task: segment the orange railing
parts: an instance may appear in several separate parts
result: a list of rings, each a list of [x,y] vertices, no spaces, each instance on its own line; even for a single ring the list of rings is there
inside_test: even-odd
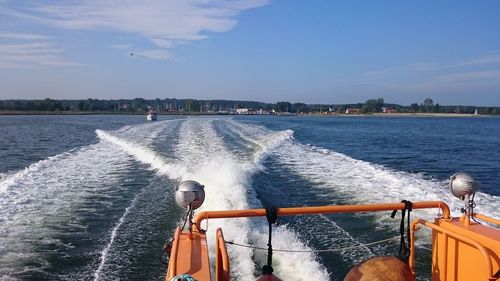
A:
[[[487,222],[494,224],[497,224],[495,225],[500,226],[500,220],[489,217],[488,216],[476,213],[473,213],[473,217],[475,217]]]
[[[215,262],[216,274],[216,281],[230,281],[229,259],[222,230],[219,227],[216,232],[216,258]]]
[[[404,203],[386,203],[384,204],[347,205],[333,206],[301,207],[281,208],[277,208],[277,212],[278,216],[302,215],[311,214],[351,213],[358,212],[374,212],[381,211],[402,210],[406,207]],[[266,216],[266,209],[249,209],[247,210],[237,210],[215,211],[205,211],[201,212],[194,217],[193,223],[198,231],[201,230],[201,222],[206,219],[230,218],[247,217],[251,217]],[[413,202],[412,208],[417,209],[440,208],[444,219],[450,219],[450,211],[448,205],[441,201],[423,201],[421,202]]]
[[[277,208],[277,212],[278,216],[302,215],[311,214],[353,213],[356,212],[369,212],[402,210],[406,207],[404,203],[386,203],[382,204],[349,205],[331,206],[303,207]],[[249,209],[247,210],[206,211],[201,212],[194,217],[193,224],[196,230],[201,231],[201,221],[208,219],[233,218],[266,216],[266,209]],[[222,233],[219,228],[217,231],[217,244],[216,248],[217,254],[216,262],[222,262],[221,267],[216,264],[216,272],[217,276],[221,276],[221,279],[215,279],[223,281],[229,280],[229,265],[227,265],[227,278],[226,275],[225,262],[229,263],[226,249]],[[450,211],[448,205],[441,201],[424,201],[422,202],[412,202],[412,209],[417,209],[440,208],[442,212],[442,219],[450,219]],[[414,252],[412,248],[410,259],[414,261]],[[413,273],[413,264],[410,264],[410,267]]]

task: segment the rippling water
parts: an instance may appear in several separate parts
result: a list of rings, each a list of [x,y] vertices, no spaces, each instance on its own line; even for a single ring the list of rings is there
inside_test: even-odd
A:
[[[0,264],[0,280],[162,280],[165,268],[159,261],[160,251],[184,213],[173,202],[172,188],[181,180],[193,179],[205,184],[207,195],[203,210],[254,208],[268,202],[281,206],[385,202],[398,202],[402,200],[443,200],[450,204],[456,215],[462,203],[448,194],[447,179],[454,171],[469,171],[481,184],[482,189],[476,197],[479,212],[499,217],[498,205],[500,192],[500,118],[388,118],[366,117],[161,117],[159,122],[145,123],[143,116],[0,116]],[[398,235],[399,223],[384,213],[374,214],[286,217],[282,219],[273,236],[273,248],[303,250],[360,246],[356,249],[326,253],[274,253],[273,265],[278,276],[285,280],[341,280],[352,265],[374,255],[396,253],[398,241],[367,247],[365,243]],[[265,246],[267,229],[264,219],[234,219],[208,222],[209,244],[213,247],[215,229],[221,226],[228,240]],[[253,280],[265,260],[265,252],[229,246],[234,280]],[[423,281],[428,273],[428,239],[423,235],[419,242],[418,272]],[[415,211],[419,217],[432,218],[437,211]]]

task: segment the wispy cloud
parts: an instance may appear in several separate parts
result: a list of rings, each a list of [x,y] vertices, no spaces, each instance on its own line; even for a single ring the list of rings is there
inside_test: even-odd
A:
[[[389,68],[366,72],[362,74],[363,78],[361,79],[370,80],[384,79],[391,76],[401,75],[409,73],[434,71],[443,70],[451,70],[464,67],[480,66],[500,64],[500,53],[496,53],[477,57],[455,62],[423,62],[401,66]]]
[[[448,95],[450,98],[454,94],[461,94],[466,95],[472,93],[479,93],[493,96],[497,95],[500,88],[500,52],[493,52],[481,56],[450,62],[423,62],[365,72],[355,76],[336,79],[331,81],[333,87],[358,87],[364,91],[368,92],[372,91],[386,95],[392,95],[399,98],[401,95],[416,96],[426,93],[428,95]]]
[[[490,70],[488,71],[472,71],[439,75],[423,82],[414,84],[411,88],[417,90],[440,89],[444,90],[448,89],[467,88],[471,88],[480,89],[484,87],[488,87],[493,85],[500,88],[500,70]]]
[[[134,49],[132,45],[130,44],[115,44],[117,45],[112,45],[109,47],[120,50],[125,51],[124,54],[128,56],[132,56],[136,58],[140,58],[150,60],[168,60],[172,59],[172,55],[171,54],[168,50],[162,49],[139,50],[132,50]]]
[[[171,59],[171,57],[170,53],[164,50],[144,50],[146,51],[142,51],[134,52],[133,55],[134,56],[147,59],[156,60],[164,60]]]
[[[120,49],[126,50],[128,49],[129,51],[132,47],[132,45],[130,44],[113,44],[115,45],[110,45],[111,48]]]
[[[30,40],[46,40],[51,39],[51,37],[42,35],[34,34],[19,33],[3,32],[5,33],[0,33],[0,38],[11,39]]]
[[[453,66],[467,66],[478,65],[487,64],[500,63],[500,54],[496,54],[484,56],[478,58],[465,61],[456,64]]]
[[[0,33],[0,38],[4,39],[0,45],[0,68],[32,68],[41,67],[68,66],[81,65],[81,64],[69,61],[62,57],[63,50],[52,42],[51,38],[43,35],[19,33]]]
[[[498,95],[500,87],[500,70],[489,70],[485,71],[471,71],[438,75],[422,81],[395,85],[394,92],[400,94],[405,93],[412,98],[411,102],[415,101],[414,97],[419,96],[423,99],[426,97],[432,97],[440,103],[455,104],[459,104],[465,101],[471,104],[494,105],[498,105]],[[484,99],[488,100],[486,103]]]
[[[86,30],[108,30],[140,35],[147,39],[157,47],[162,49],[171,48],[180,43],[189,41],[205,39],[210,32],[225,32],[234,28],[237,22],[235,18],[239,13],[245,10],[262,6],[268,4],[269,0],[189,0],[185,1],[171,0],[150,0],[146,1],[126,0],[96,0],[80,1],[76,0],[67,2],[54,2],[50,4],[35,2],[22,5],[17,4],[0,12],[7,13],[19,18],[44,24],[63,29]],[[162,60],[166,56],[156,56]]]
[[[456,73],[444,75],[438,77],[438,80],[443,81],[449,82],[466,81],[474,80],[491,79],[498,79],[499,83],[500,81],[500,70],[495,70],[491,71],[476,71],[474,72]]]

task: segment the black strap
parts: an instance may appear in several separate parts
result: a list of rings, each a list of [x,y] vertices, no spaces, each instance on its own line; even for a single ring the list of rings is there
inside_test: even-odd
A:
[[[268,252],[267,265],[264,265],[262,269],[262,274],[264,275],[268,275],[273,273],[272,262],[272,251],[273,253],[272,246],[272,224],[276,223],[277,219],[277,208],[273,206],[268,206],[265,208],[266,212],[266,216],[268,223],[269,232],[268,241]]]
[[[499,279],[500,277],[500,268],[495,274],[494,276],[493,274],[493,277]]]
[[[172,245],[174,241],[173,237],[169,242],[164,245],[162,252],[160,256],[160,262],[164,264],[168,264],[172,248]]]
[[[409,260],[410,252],[409,246],[411,245],[411,240],[410,233],[411,235],[410,220],[411,222],[410,214],[412,210],[412,202],[405,200],[400,201],[405,204],[404,210],[403,208],[402,211],[402,216],[400,224],[400,238],[399,257],[401,260],[406,262]],[[407,235],[408,245],[405,243],[404,234],[405,231],[404,226],[406,211],[408,211],[407,228]],[[394,218],[398,210],[393,210],[392,215],[391,213],[391,218]]]
[[[276,223],[278,216],[278,211],[276,207],[271,205],[265,208],[266,212],[266,217],[269,223],[272,224]]]

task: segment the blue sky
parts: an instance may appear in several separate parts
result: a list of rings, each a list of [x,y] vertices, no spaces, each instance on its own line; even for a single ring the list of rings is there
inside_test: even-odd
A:
[[[327,0],[299,1],[238,0],[134,1],[129,0],[45,1],[0,0],[0,99],[62,98],[67,99],[95,98],[104,99],[131,98],[165,98],[232,99],[271,102],[283,101],[313,103],[353,103],[381,97],[386,101],[406,105],[429,97],[443,105],[479,105],[500,106],[500,1],[360,1],[356,0],[342,1]]]

